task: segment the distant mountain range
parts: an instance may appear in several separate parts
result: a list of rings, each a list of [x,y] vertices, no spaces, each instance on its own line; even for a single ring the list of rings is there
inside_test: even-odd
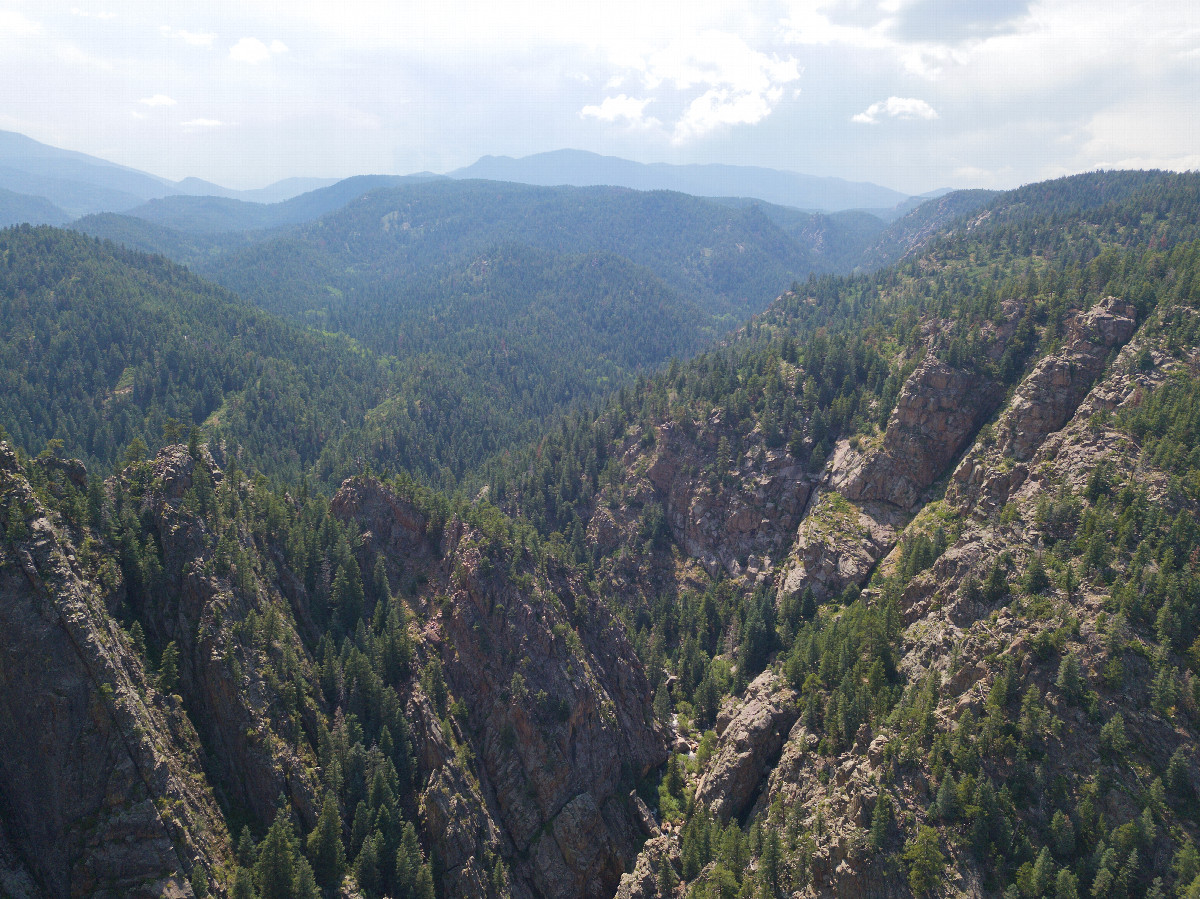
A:
[[[0,194],[0,224],[26,221],[35,224],[58,224],[90,213],[127,211],[150,200],[176,195],[215,196],[248,201],[274,203],[335,183],[338,179],[290,178],[257,190],[235,191],[195,178],[189,178],[176,182],[92,156],[47,145],[17,133],[0,131],[0,188],[17,195]]]
[[[750,197],[781,205],[812,211],[837,211],[851,209],[889,210],[910,199],[909,195],[874,184],[758,167],[714,164],[698,165],[645,164],[578,150],[564,149],[518,158],[486,155],[470,166],[448,173],[451,178],[507,181],[546,186],[619,186],[642,190],[666,189],[705,197]]]
[[[521,158],[485,156],[470,166],[440,176],[427,173],[406,176],[366,175],[349,179],[289,178],[256,190],[233,190],[195,177],[173,181],[89,155],[50,146],[17,133],[0,131],[0,226],[23,222],[58,225],[96,213],[129,213],[147,221],[194,233],[269,228],[309,221],[372,188],[437,178],[492,180],[542,186],[612,186],[643,190],[670,190],[703,197],[759,201],[799,210],[827,212],[865,210],[888,223],[941,191],[916,198],[879,185],[750,166],[645,164],[568,148]]]

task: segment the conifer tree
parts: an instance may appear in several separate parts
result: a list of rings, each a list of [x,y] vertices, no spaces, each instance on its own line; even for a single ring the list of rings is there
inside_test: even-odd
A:
[[[414,899],[435,899],[435,893],[434,884],[431,871],[428,864],[422,864],[417,875]]]
[[[903,853],[903,858],[909,868],[909,885],[915,895],[922,895],[932,888],[937,882],[946,864],[946,859],[940,848],[937,830],[922,824],[915,836],[906,843]]]
[[[379,850],[383,840],[381,835],[377,831],[363,842],[362,847],[355,862],[355,877],[363,891],[370,897],[379,896],[383,886],[379,865]]]
[[[174,693],[178,685],[178,662],[179,654],[176,644],[172,640],[163,650],[159,667],[158,684],[161,691],[166,694]]]
[[[342,839],[342,822],[335,797],[332,792],[327,792],[316,826],[307,839],[308,856],[313,867],[313,872],[318,885],[327,892],[332,892],[340,885],[345,869],[345,854]]]
[[[238,866],[235,873],[231,894],[231,899],[257,899],[257,894],[255,890],[253,875],[248,869]]]
[[[295,853],[292,843],[293,837],[291,821],[286,808],[281,808],[275,820],[258,849],[255,874],[260,899],[293,899],[296,872]]]
[[[885,844],[892,820],[892,803],[889,795],[881,792],[877,800],[873,811],[869,837],[870,846],[877,851]]]
[[[422,860],[415,828],[409,821],[404,827],[401,843],[396,855],[395,890],[395,899],[415,899],[418,888],[418,878],[422,865]]]

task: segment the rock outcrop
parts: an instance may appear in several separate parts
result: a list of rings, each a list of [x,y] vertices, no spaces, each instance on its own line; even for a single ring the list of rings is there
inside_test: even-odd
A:
[[[786,450],[754,445],[735,462],[729,487],[699,478],[695,473],[706,466],[699,461],[717,449],[722,428],[718,419],[705,424],[701,445],[671,422],[657,428],[654,455],[645,474],[663,501],[672,535],[682,550],[701,564],[712,577],[722,572],[734,578],[748,576],[751,581],[763,578],[786,550],[786,543],[806,508],[815,480]]]
[[[355,521],[364,533],[367,557],[380,553],[422,571],[443,600],[430,606],[431,620],[422,635],[430,652],[439,653],[452,694],[464,698],[468,725],[461,736],[477,758],[480,806],[453,814],[445,747],[425,761],[427,782],[422,800],[431,834],[454,880],[467,893],[485,852],[498,851],[509,859],[518,886],[539,897],[609,897],[646,837],[641,811],[630,797],[630,781],[666,760],[666,734],[652,724],[650,689],[619,622],[567,572],[534,574],[520,587],[508,574],[513,559],[499,559],[499,547],[479,529],[458,521],[447,522],[435,546],[421,514],[378,482],[364,479],[345,483],[332,503],[335,514]],[[569,596],[570,608],[558,596]]]
[[[666,834],[647,841],[632,871],[623,875],[615,899],[657,899],[673,895],[674,890],[664,889],[671,881],[678,882],[681,860],[677,842]]]
[[[882,502],[909,512],[915,512],[921,503],[924,491],[942,475],[949,464],[960,454],[995,407],[1000,395],[998,387],[974,373],[949,367],[930,353],[906,381],[888,421],[882,443],[878,448],[864,454],[859,462],[833,472],[832,485],[853,502]]]
[[[1048,436],[1066,424],[1105,367],[1112,352],[1130,340],[1135,328],[1135,310],[1124,301],[1109,297],[1071,318],[1061,349],[1042,358],[1018,386],[1014,396],[996,424],[994,445],[976,448],[956,469],[946,498],[966,511],[978,507],[983,515],[998,511],[1029,476],[1029,462]]]
[[[777,759],[789,731],[798,716],[794,693],[771,671],[766,671],[748,686],[744,701],[734,709],[724,709],[717,723],[719,741],[714,757],[697,785],[696,800],[707,806],[713,815],[723,821],[739,816],[754,803],[764,777]]]
[[[824,470],[819,491],[796,532],[794,542],[774,581],[782,593],[796,593],[809,588],[820,602],[839,595],[850,585],[864,585],[880,560],[893,548],[900,533],[927,499],[929,488],[941,477],[988,417],[1000,394],[996,385],[967,371],[950,367],[929,353],[907,379],[881,438],[839,442]]]
[[[795,540],[778,581],[779,589],[785,593],[797,593],[809,587],[819,602],[838,597],[847,586],[865,583],[877,563],[894,545],[897,535],[910,517],[905,513],[880,503],[854,505],[835,490],[824,490],[820,495],[797,530]]]
[[[0,446],[0,528],[9,536],[0,546],[0,823],[0,892],[17,896],[190,897],[192,872],[203,882],[230,860],[230,848],[222,817],[202,774],[199,741],[173,700],[156,692],[147,682],[140,660],[107,611],[104,592],[86,578],[69,536],[38,501],[7,446]]]
[[[295,725],[280,711],[265,674],[271,666],[232,624],[245,618],[248,613],[265,614],[270,611],[290,626],[280,628],[277,639],[289,645],[312,691],[312,672],[292,614],[292,605],[276,586],[246,570],[239,585],[236,569],[220,575],[213,563],[220,535],[214,534],[205,516],[182,501],[194,485],[198,465],[210,484],[222,483],[224,475],[205,451],[197,461],[184,446],[165,447],[152,462],[150,484],[142,504],[151,517],[162,555],[165,589],[130,598],[150,640],[160,647],[174,641],[180,650],[180,693],[221,776],[221,785],[259,821],[269,823],[275,816],[279,796],[285,796],[306,828],[314,825],[320,805],[319,786],[312,774],[317,760],[288,735]],[[249,534],[237,534],[238,545],[248,549],[254,545]],[[239,563],[252,570],[255,556],[247,552]]]

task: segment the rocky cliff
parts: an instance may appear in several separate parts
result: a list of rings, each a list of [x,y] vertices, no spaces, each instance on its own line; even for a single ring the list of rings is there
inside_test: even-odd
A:
[[[0,443],[0,505],[6,535],[0,563],[0,820],[4,833],[4,892],[16,896],[192,896],[192,882],[207,884],[230,859],[231,849],[223,818],[205,778],[200,741],[175,699],[154,689],[125,634],[110,617],[107,606],[122,590],[120,582],[95,583],[71,537],[69,525],[43,506],[10,449]]]
[[[687,795],[718,823],[737,815],[750,833],[753,881],[794,896],[906,896],[925,891],[924,870],[935,895],[998,896],[995,854],[1014,853],[1026,862],[1007,869],[1025,895],[1069,895],[1073,885],[1126,878],[1135,896],[1183,865],[1179,896],[1196,873],[1178,858],[1196,837],[1189,807],[1200,788],[1196,751],[1200,696],[1195,648],[1172,608],[1172,586],[1194,582],[1196,493],[1173,476],[1162,444],[1137,437],[1143,408],[1200,377],[1200,352],[1171,335],[1195,332],[1192,309],[1166,309],[1138,329],[1133,306],[1111,296],[1073,314],[1005,400],[998,389],[927,356],[906,382],[882,436],[841,443],[821,472],[786,556],[774,570],[779,599],[809,588],[820,598],[837,597],[847,585],[865,589],[847,610],[832,607],[735,700],[728,700],[717,719],[712,748],[693,763]],[[689,824],[648,843],[621,896],[720,895],[730,861],[720,831],[693,812]],[[862,636],[825,660],[819,647]],[[878,640],[890,630],[896,636],[880,656]],[[765,845],[770,833],[780,834],[777,850]],[[1013,848],[1017,832],[1030,843]]]
[[[9,449],[0,458],[6,540],[0,574],[0,670],[5,708],[1,722],[0,881],[12,896],[191,896],[199,886],[223,894],[239,865],[252,864],[241,847],[236,862],[227,823],[231,818],[261,833],[282,813],[303,836],[315,827],[324,801],[339,795],[350,872],[374,895],[379,864],[394,868],[403,817],[413,816],[446,895],[555,897],[611,895],[654,825],[633,788],[666,758],[666,732],[652,719],[650,689],[622,626],[571,566],[530,552],[510,558],[503,519],[491,530],[452,516],[432,524],[428,514],[374,479],[348,481],[328,506],[363,570],[319,564],[307,573],[289,562],[287,502],[238,472],[224,472],[205,448],[173,446],[87,493],[93,508],[86,514],[72,466],[31,459],[42,492],[65,512],[48,510]],[[323,627],[347,629],[331,606],[378,562],[385,581],[357,601],[371,627],[340,647],[348,665],[358,647],[406,654],[363,682],[348,682],[341,661],[331,663]],[[384,861],[364,861],[363,826],[377,831],[371,852],[392,852]],[[387,580],[406,585],[403,613],[390,604]],[[364,727],[379,731],[381,743],[365,746]],[[108,538],[89,522],[107,521]]]
[[[539,572],[528,558],[503,558],[500,546],[480,530],[460,521],[449,521],[434,541],[422,514],[374,480],[346,482],[331,504],[335,514],[363,528],[363,557],[383,556],[424,574],[427,618],[421,633],[421,647],[441,660],[452,697],[462,697],[466,713],[455,725],[477,762],[465,772],[471,788],[444,784],[447,752],[433,731],[423,765],[428,782],[422,801],[430,837],[452,871],[446,885],[451,894],[479,894],[479,846],[511,860],[516,886],[522,895],[609,897],[646,836],[643,821],[630,794],[637,780],[666,759],[665,736],[652,722],[649,687],[621,626],[568,567],[549,565]],[[448,803],[463,805],[462,811],[450,813]]]

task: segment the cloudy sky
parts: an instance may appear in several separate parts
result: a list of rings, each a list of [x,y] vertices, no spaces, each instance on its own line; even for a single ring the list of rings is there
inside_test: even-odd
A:
[[[378,0],[173,0],[0,0],[0,128],[173,178],[195,175],[233,187],[255,187],[286,176],[448,171],[488,154],[517,156],[569,146],[649,162],[717,162],[765,166],[880,183],[914,193],[945,186],[1003,187],[1098,167],[1200,168],[1200,14],[1194,1],[1002,0],[785,0],[661,2],[657,0],[440,0],[418,4]]]

